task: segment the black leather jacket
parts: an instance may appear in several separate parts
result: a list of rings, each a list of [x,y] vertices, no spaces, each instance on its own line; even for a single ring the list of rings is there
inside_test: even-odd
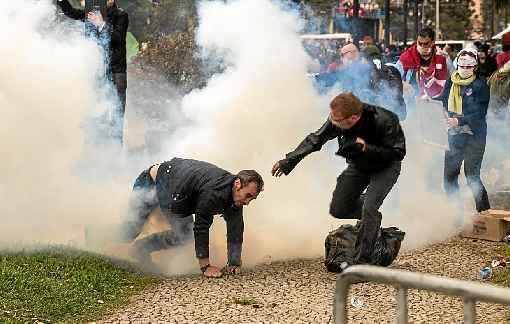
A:
[[[236,176],[210,163],[189,159],[175,158],[163,163],[159,166],[156,178],[156,184],[158,199],[162,210],[168,210],[173,214],[185,216],[195,214],[194,225],[195,249],[197,258],[204,258],[209,256],[209,229],[213,222],[213,215],[222,214],[227,226],[227,236],[228,264],[233,265],[240,265],[244,230],[243,211],[242,207],[236,207],[233,203],[232,186]]]
[[[397,115],[383,108],[366,104],[364,104],[362,116],[358,122],[349,130],[343,130],[334,126],[329,119],[324,123],[320,129],[306,137],[295,150],[287,154],[285,159],[280,161],[280,166],[285,175],[289,174],[302,159],[312,152],[319,151],[326,142],[336,137],[338,139],[339,149],[336,154],[345,157],[348,163],[353,165],[361,171],[370,173],[379,171],[385,168],[394,162],[403,160],[406,153],[405,141],[405,137],[397,116]],[[366,143],[366,150],[362,151],[361,144],[355,144],[356,136],[364,139]]]

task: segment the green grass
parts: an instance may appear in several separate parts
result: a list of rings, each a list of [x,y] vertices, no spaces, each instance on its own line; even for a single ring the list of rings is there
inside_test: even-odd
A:
[[[145,276],[136,272],[135,268],[128,263],[95,254],[62,247],[52,247],[37,251],[11,252],[5,251],[0,253],[0,323],[25,323],[38,321],[48,323],[73,323],[96,319],[118,306],[126,302],[130,296],[151,284],[157,282],[157,278]]]
[[[500,285],[507,286],[505,287],[510,287],[510,264],[507,264],[507,266],[499,271],[495,272],[494,276],[492,279],[492,281]],[[510,261],[510,244],[504,244],[501,253],[505,258],[509,263]],[[506,318],[509,322],[510,320],[510,312],[506,312]]]
[[[507,264],[507,266],[499,271],[495,272],[493,279],[494,282],[501,285],[508,287],[510,287],[510,264]],[[502,249],[502,250],[501,254],[504,255],[505,259],[509,262],[510,262],[510,244],[505,244]]]

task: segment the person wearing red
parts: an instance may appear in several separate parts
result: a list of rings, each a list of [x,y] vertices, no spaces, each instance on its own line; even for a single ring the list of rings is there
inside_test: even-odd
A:
[[[396,64],[397,69],[401,72],[402,79],[404,82],[404,90],[407,95],[413,96],[436,98],[440,96],[443,91],[445,83],[449,76],[447,63],[445,57],[436,53],[434,42],[435,40],[435,32],[429,28],[424,28],[419,33],[416,42],[408,49],[402,53],[399,60]]]
[[[496,61],[498,69],[503,67],[504,66],[506,62],[510,60],[510,32],[503,34],[502,39],[502,52],[497,54],[496,57]]]

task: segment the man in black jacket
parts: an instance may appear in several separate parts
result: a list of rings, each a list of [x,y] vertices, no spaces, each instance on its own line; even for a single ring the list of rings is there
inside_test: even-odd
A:
[[[276,162],[272,169],[272,174],[277,177],[283,174],[288,175],[301,160],[312,152],[319,151],[326,142],[336,137],[340,146],[337,154],[347,159],[348,166],[337,179],[337,184],[334,191],[330,207],[330,214],[334,217],[342,219],[361,219],[353,256],[353,263],[371,263],[371,258],[381,222],[382,217],[379,208],[397,180],[400,173],[401,163],[406,153],[405,138],[397,116],[393,113],[385,109],[363,103],[351,93],[341,93],[331,101],[329,118],[319,130],[307,136],[294,151],[288,153],[284,159]]]
[[[106,16],[103,18],[101,14],[93,12],[86,14],[84,10],[73,8],[67,0],[58,0],[57,3],[65,15],[73,19],[87,21],[91,23],[94,30],[90,32],[97,38],[108,53],[108,61],[106,75],[107,79],[111,80],[114,86],[118,101],[114,111],[112,120],[110,121],[112,129],[112,137],[121,144],[123,140],[123,130],[126,100],[127,78],[126,47],[126,36],[129,23],[129,18],[127,12],[117,6],[116,0],[106,0],[107,9]]]
[[[130,202],[130,211],[129,216],[123,227],[124,239],[132,241],[140,234],[149,215],[155,208],[160,207],[162,213],[170,223],[171,229],[167,231],[153,234],[136,241],[134,245],[134,250],[141,262],[150,262],[150,252],[182,245],[189,241],[193,230],[195,241],[195,250],[202,273],[207,277],[218,277],[222,275],[222,271],[217,267],[210,265],[209,258],[209,229],[213,222],[213,215],[222,214],[227,226],[227,235],[228,263],[225,270],[230,273],[236,273],[240,270],[244,227],[243,216],[243,207],[258,197],[263,188],[264,183],[260,175],[255,170],[243,170],[234,175],[210,163],[188,159],[175,158],[169,161],[154,165],[142,172],[136,180]]]

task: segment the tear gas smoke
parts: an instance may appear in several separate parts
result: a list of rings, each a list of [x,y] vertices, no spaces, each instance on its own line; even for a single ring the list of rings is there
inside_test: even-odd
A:
[[[244,260],[250,263],[260,262],[266,254],[276,259],[318,256],[323,254],[323,243],[327,232],[342,223],[327,214],[336,175],[345,167],[345,161],[333,155],[333,143],[328,144],[324,150],[305,159],[289,176],[276,180],[270,176],[271,166],[299,143],[308,133],[316,130],[326,118],[330,97],[320,97],[312,87],[305,70],[309,60],[303,49],[299,35],[300,21],[294,14],[282,10],[275,2],[247,0],[223,2],[203,2],[199,8],[200,18],[198,42],[206,51],[227,52],[228,70],[212,78],[206,88],[192,92],[183,99],[183,113],[193,122],[191,126],[179,129],[166,151],[171,156],[177,155],[207,160],[234,172],[241,169],[254,168],[264,176],[266,183],[265,190],[251,206],[245,208],[245,231]],[[430,156],[441,152],[422,152],[423,145],[417,140],[410,142],[409,154],[405,161],[396,200],[403,209],[387,207],[383,219],[384,224],[396,225],[407,231],[406,246],[413,247],[427,243],[430,239],[439,240],[450,234],[454,217],[441,192],[429,194],[424,180],[430,167]],[[216,242],[223,242],[224,229],[220,225],[215,236]],[[410,125],[406,129],[407,133],[417,133],[420,128]],[[437,173],[442,174],[442,169],[437,169]],[[217,251],[224,250],[222,244]]]
[[[310,60],[305,53],[298,33],[302,25],[295,13],[283,10],[277,3],[267,0],[201,2],[199,7],[200,23],[197,40],[206,52],[229,53],[221,59],[227,62],[225,71],[212,77],[205,88],[193,91],[182,99],[182,109],[185,119],[179,119],[178,129],[165,144],[160,159],[178,156],[207,160],[233,172],[243,169],[256,169],[265,177],[265,191],[245,211],[244,263],[251,264],[263,261],[268,254],[274,259],[321,256],[325,234],[342,223],[328,215],[328,207],[336,177],[345,166],[345,162],[333,154],[336,145],[332,140],[322,151],[305,159],[290,176],[277,179],[270,177],[270,167],[310,132],[315,131],[326,119],[331,96],[318,96],[306,74],[306,67]],[[41,242],[66,241],[90,223],[104,227],[119,220],[135,175],[142,170],[138,160],[128,166],[110,163],[120,158],[110,152],[92,150],[90,155],[121,171],[115,181],[92,181],[81,172],[79,162],[84,160],[84,135],[81,126],[92,111],[104,111],[108,103],[98,99],[94,72],[101,68],[101,54],[95,43],[82,37],[80,24],[68,23],[64,34],[59,26],[42,29],[55,15],[49,1],[0,1],[0,39],[5,45],[0,53],[0,86],[2,170],[0,213],[2,217],[1,242],[31,241]],[[408,142],[409,151],[400,180],[396,208],[384,207],[383,222],[400,227],[408,233],[405,242],[409,248],[445,238],[452,227],[453,215],[447,207],[442,193],[430,194],[424,184],[430,161],[415,140]],[[186,271],[197,265],[191,249],[187,246],[184,250],[167,253],[170,273]],[[224,226],[216,220],[211,246],[212,262],[217,263],[217,257],[225,257]],[[419,128],[408,121],[405,128],[408,138],[416,138]],[[141,107],[131,107],[128,99],[128,113]],[[191,120],[184,126],[182,120]]]

